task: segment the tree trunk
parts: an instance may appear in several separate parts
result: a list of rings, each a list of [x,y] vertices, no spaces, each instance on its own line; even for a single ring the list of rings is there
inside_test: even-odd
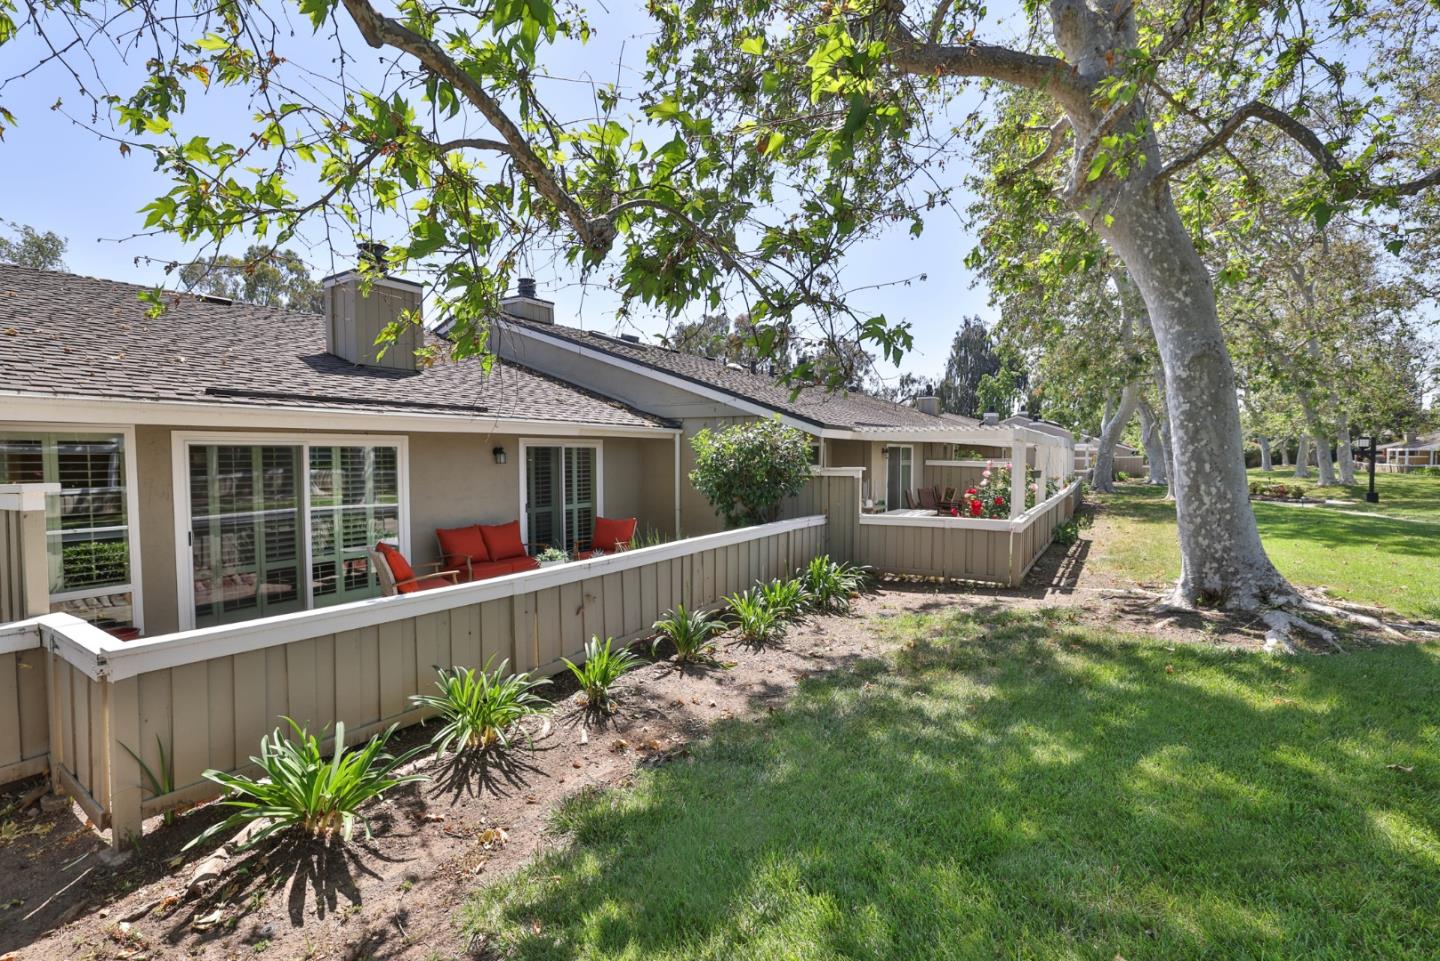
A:
[[[1354,458],[1352,452],[1351,433],[1347,415],[1340,411],[1337,415],[1337,452],[1339,467],[1339,482],[1346,486],[1352,486],[1356,483]]]
[[[1142,442],[1145,450],[1148,470],[1147,483],[1154,485],[1163,485],[1168,483],[1168,456],[1162,435],[1162,427],[1159,418],[1147,399],[1142,394],[1138,408],[1141,420]]]
[[[1109,493],[1114,491],[1114,450],[1125,428],[1134,414],[1138,399],[1138,385],[1134,382],[1126,384],[1113,414],[1103,425],[1097,444],[1095,467],[1092,476],[1092,485],[1095,491]]]
[[[1269,438],[1260,434],[1257,438],[1260,454],[1260,469],[1264,472],[1270,472],[1273,468]]]
[[[1109,215],[1092,221],[1124,263],[1147,306],[1166,376],[1166,394],[1172,443],[1175,451],[1173,478],[1182,563],[1175,599],[1183,603],[1216,603],[1239,610],[1292,601],[1296,594],[1271,563],[1263,548],[1250,504],[1234,372],[1218,319],[1210,277],[1179,217],[1167,187],[1153,187],[1134,176],[1094,205]]]
[[[1286,467],[1290,466],[1289,459],[1289,441],[1286,439],[1282,441],[1280,448],[1280,467]]]
[[[1309,468],[1309,436],[1302,432],[1297,439],[1297,450],[1293,476],[1297,478],[1306,478],[1310,477]]]

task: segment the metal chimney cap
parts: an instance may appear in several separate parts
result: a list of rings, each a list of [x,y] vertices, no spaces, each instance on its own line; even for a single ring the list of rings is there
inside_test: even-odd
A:
[[[535,279],[528,277],[522,277],[518,279],[517,289],[519,296],[537,300],[537,288]]]
[[[998,413],[992,411],[983,413],[982,422],[983,425],[991,426],[995,426],[999,424],[999,418]]]

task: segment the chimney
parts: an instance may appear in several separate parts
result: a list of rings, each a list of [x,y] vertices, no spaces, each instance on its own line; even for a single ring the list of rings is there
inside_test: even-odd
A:
[[[510,316],[536,323],[547,324],[554,324],[554,302],[538,299],[536,281],[532,278],[518,278],[517,294],[505,297],[501,301],[502,310]]]
[[[378,336],[391,322],[400,322],[407,311],[418,319],[421,310],[423,289],[421,284],[388,275],[373,278],[368,294],[363,293],[362,273],[357,268],[325,279],[324,306],[328,352],[358,366],[400,371],[415,371],[417,367],[416,351],[423,345],[423,332],[418,324],[407,324],[397,339],[385,349],[375,343]],[[381,244],[361,244],[360,259],[372,265],[383,267],[387,248]]]
[[[929,395],[927,396],[918,396],[914,398],[914,405],[917,410],[927,415],[937,417],[941,415],[941,402],[938,396]]]
[[[982,417],[982,425],[987,426],[998,426],[999,422],[999,418],[998,413],[992,411],[990,412],[985,412]]]

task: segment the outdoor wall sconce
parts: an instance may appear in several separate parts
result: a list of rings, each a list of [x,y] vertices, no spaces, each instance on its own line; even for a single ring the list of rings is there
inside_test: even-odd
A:
[[[496,465],[504,465],[507,461],[507,452],[503,446],[495,446],[492,452]]]

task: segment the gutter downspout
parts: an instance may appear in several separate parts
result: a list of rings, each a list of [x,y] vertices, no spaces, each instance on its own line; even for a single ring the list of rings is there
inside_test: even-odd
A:
[[[680,539],[683,535],[682,526],[681,493],[681,431],[677,431],[674,435],[674,507],[675,519],[674,526],[676,539]]]

